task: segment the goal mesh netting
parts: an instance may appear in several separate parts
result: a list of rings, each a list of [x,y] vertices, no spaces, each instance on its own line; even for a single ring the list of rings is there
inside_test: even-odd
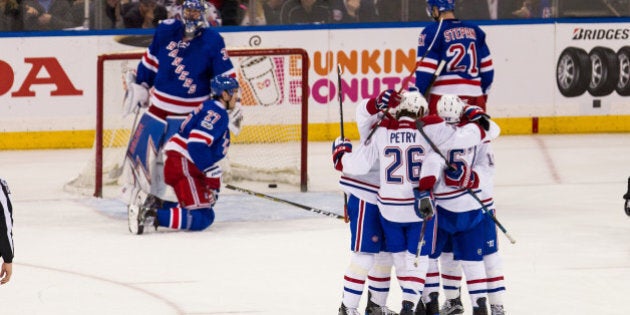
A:
[[[232,135],[232,141],[226,160],[223,164],[224,172],[224,183],[244,180],[292,184],[300,187],[301,191],[307,191],[307,173],[308,77],[308,55],[304,49],[281,48],[269,49],[252,48],[238,49],[227,49],[236,70],[239,83],[244,117],[241,131],[238,136]],[[65,185],[66,190],[91,194],[102,198],[104,189],[110,187],[117,192],[123,183],[124,157],[131,133],[141,114],[123,116],[122,104],[124,96],[123,79],[125,72],[135,70],[141,57],[141,51],[99,55],[97,69],[97,98],[96,131],[93,156],[76,177]]]

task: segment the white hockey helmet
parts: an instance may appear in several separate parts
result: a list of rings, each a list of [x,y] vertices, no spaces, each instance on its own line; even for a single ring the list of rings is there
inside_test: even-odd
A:
[[[437,115],[444,119],[446,123],[453,124],[459,123],[462,112],[465,105],[467,105],[456,95],[446,94],[441,96],[436,105],[437,109]]]
[[[422,94],[414,86],[407,91],[403,91],[401,95],[401,100],[400,104],[396,108],[396,114],[403,113],[401,112],[406,111],[419,117],[425,116],[428,112],[428,104],[426,100]]]

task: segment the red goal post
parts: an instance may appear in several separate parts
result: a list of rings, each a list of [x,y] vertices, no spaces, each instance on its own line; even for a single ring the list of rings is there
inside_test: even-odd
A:
[[[244,112],[243,128],[239,136],[232,135],[232,143],[228,156],[231,166],[233,160],[237,160],[230,168],[237,175],[236,167],[246,167],[234,178],[247,180],[275,182],[287,182],[298,185],[303,193],[307,190],[308,102],[308,74],[309,58],[305,49],[295,48],[228,48],[228,53],[237,71],[237,77],[241,86],[241,95]],[[104,153],[108,145],[104,145],[106,138],[112,138],[116,131],[110,130],[106,123],[105,114],[107,106],[116,104],[106,104],[107,89],[122,89],[122,83],[105,82],[107,62],[128,60],[136,66],[143,54],[142,52],[99,54],[97,63],[96,122],[94,169],[93,180],[95,197],[103,197],[103,192],[105,167],[108,162]],[[126,141],[115,145],[126,148],[132,127],[128,124],[123,133],[119,132]],[[287,150],[288,142],[297,142],[297,149],[294,154]],[[291,162],[283,161],[284,155],[294,156],[297,161],[294,168]],[[231,154],[239,149],[248,147],[242,154]],[[295,173],[296,180],[283,178],[293,176],[284,174]],[[250,157],[255,161],[238,161]],[[258,161],[268,156],[269,160]],[[262,176],[253,175],[259,171]],[[257,176],[256,178],[244,178],[250,176]],[[115,158],[124,158],[124,154]],[[259,165],[246,165],[250,163]]]

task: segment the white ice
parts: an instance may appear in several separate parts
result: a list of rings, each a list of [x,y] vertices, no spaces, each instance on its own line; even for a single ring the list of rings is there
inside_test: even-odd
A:
[[[0,288],[0,314],[336,314],[341,300],[342,280],[349,256],[349,231],[343,221],[319,215],[291,206],[224,189],[217,205],[217,220],[208,230],[196,233],[174,232],[163,229],[138,236],[128,233],[123,204],[111,199],[97,199],[64,192],[61,186],[77,174],[91,154],[90,150],[48,150],[44,151],[0,151],[0,176],[8,181],[13,192],[15,256],[12,281]],[[500,235],[507,287],[505,302],[509,314],[629,314],[626,300],[630,295],[630,218],[624,214],[622,194],[626,193],[630,161],[630,137],[626,134],[601,134],[597,135],[505,136],[495,142],[497,169],[495,198],[500,220],[517,242],[514,246]],[[331,168],[330,143],[310,143],[309,148],[310,192],[302,193],[288,186],[271,189],[259,184],[249,188],[325,210],[341,213],[342,196],[337,184],[338,175]],[[393,280],[388,305],[393,309],[400,310],[400,289]]]

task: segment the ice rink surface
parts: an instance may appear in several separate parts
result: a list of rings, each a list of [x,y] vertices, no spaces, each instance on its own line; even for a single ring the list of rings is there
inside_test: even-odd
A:
[[[91,154],[91,150],[48,150],[44,151],[0,151],[0,176],[7,180],[13,192],[15,257],[11,283],[0,287],[0,314],[25,314],[336,314],[341,300],[342,280],[349,258],[349,231],[344,222],[287,205],[224,189],[216,206],[217,220],[208,230],[196,233],[174,232],[165,229],[139,236],[128,233],[124,204],[112,199],[98,199],[65,192],[61,187],[79,172]],[[630,161],[630,134],[600,134],[595,135],[505,136],[494,142],[497,170],[495,197],[499,219],[518,243],[512,245],[500,234],[507,286],[506,308],[510,314],[628,314],[626,299],[630,294],[630,218],[624,214],[622,195],[626,192]],[[338,174],[331,169],[330,143],[311,143],[309,147],[309,193],[299,193],[296,188],[281,186],[273,190],[257,183],[246,187],[310,206],[341,213],[342,195],[337,183]],[[388,305],[395,310],[400,310],[400,289],[393,279]]]

